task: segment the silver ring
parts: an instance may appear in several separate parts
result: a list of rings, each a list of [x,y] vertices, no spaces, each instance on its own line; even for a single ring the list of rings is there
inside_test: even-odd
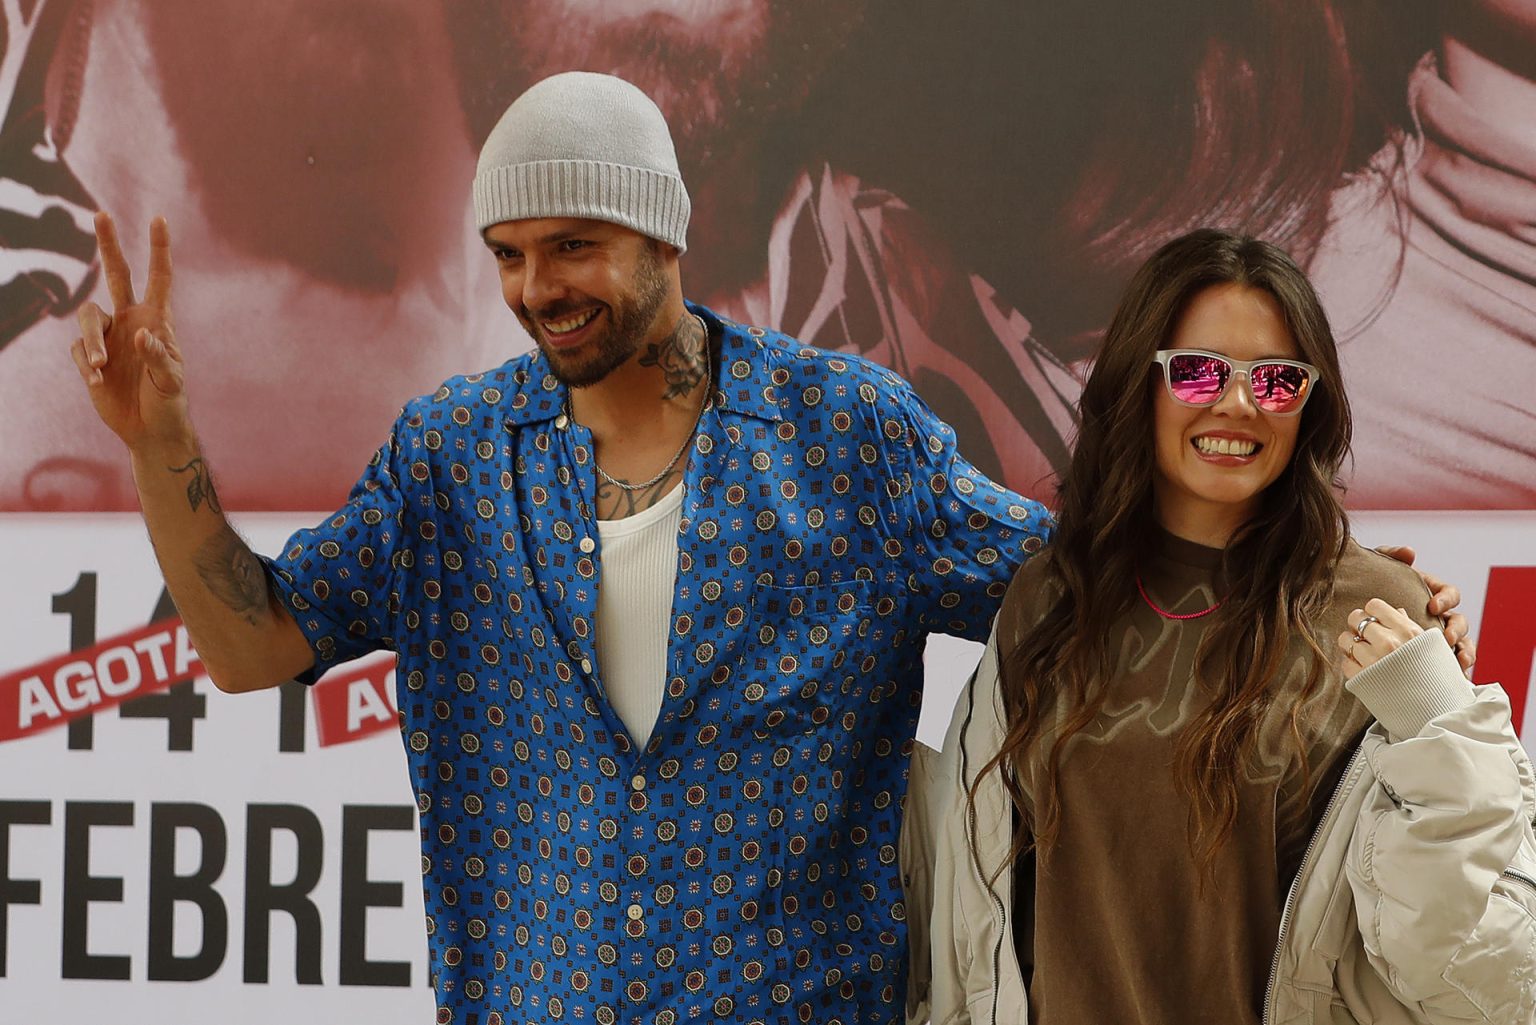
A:
[[[1369,615],[1365,615],[1355,629],[1354,637],[1357,642],[1363,642],[1368,643],[1363,635],[1363,631],[1371,624],[1380,622],[1379,618]]]

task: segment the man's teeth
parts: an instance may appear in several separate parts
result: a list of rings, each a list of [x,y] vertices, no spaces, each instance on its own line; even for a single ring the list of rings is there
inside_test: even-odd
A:
[[[597,315],[598,311],[594,309],[571,317],[556,321],[546,321],[543,326],[551,334],[565,334],[576,330],[586,325]]]
[[[1216,438],[1201,436],[1194,439],[1194,445],[1202,454],[1211,455],[1227,455],[1245,457],[1254,454],[1259,446],[1255,441],[1224,438]]]

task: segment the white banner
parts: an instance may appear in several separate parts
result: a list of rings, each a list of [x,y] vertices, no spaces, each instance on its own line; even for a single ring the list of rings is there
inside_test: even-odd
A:
[[[390,728],[322,747],[313,694],[301,687],[233,697],[197,677],[66,725],[0,744],[0,1021],[38,1025],[96,1020],[109,1008],[113,1020],[266,1024],[287,1019],[417,1025],[434,1020],[427,975],[418,825],[393,711],[384,709]],[[0,677],[164,617],[162,586],[141,521],[126,515],[0,516],[7,584],[0,596]],[[236,524],[258,550],[276,551],[288,533],[321,517],[303,514],[240,516]],[[355,726],[377,719],[376,698],[351,702]]]
[[[386,675],[377,666],[327,695],[298,687],[244,696],[223,695],[200,676],[15,740],[0,742],[0,1019],[31,1024],[93,1020],[107,1007],[121,1021],[267,1023],[300,1014],[305,1020],[413,1025],[433,1020],[426,972],[418,829]],[[172,615],[137,515],[0,515],[7,585],[0,593],[0,674],[17,686],[37,666]],[[1536,739],[1536,714],[1524,697],[1530,686],[1536,609],[1536,513],[1377,513],[1355,517],[1356,535],[1367,544],[1411,544],[1423,568],[1457,583],[1480,646],[1479,680],[1491,679],[1496,667],[1524,712],[1524,737]],[[940,636],[928,648],[929,681],[919,738],[936,746],[980,647]],[[259,551],[276,551],[290,530],[321,518],[315,514],[239,516],[237,525]],[[122,685],[124,659],[76,662],[102,671],[93,693],[83,670],[49,695],[62,706]],[[158,647],[174,676],[174,642]],[[317,708],[332,724],[330,737],[317,728]]]

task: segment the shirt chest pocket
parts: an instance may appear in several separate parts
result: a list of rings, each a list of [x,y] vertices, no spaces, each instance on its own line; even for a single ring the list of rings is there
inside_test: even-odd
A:
[[[813,733],[840,714],[840,698],[853,690],[873,612],[872,586],[868,581],[854,580],[841,583],[799,587],[781,587],[758,583],[754,586],[743,653],[733,676],[741,723],[761,740],[774,736]]]

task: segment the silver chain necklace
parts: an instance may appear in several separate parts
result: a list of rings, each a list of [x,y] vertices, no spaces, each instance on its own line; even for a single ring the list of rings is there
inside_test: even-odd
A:
[[[666,465],[654,476],[645,482],[634,484],[614,478],[604,471],[593,455],[593,467],[602,480],[627,492],[640,492],[649,489],[665,478],[674,468],[693,442],[705,411],[708,407],[710,391],[712,384],[712,363],[708,325],[695,313],[694,318],[704,332],[706,362],[705,391],[692,431]],[[575,419],[571,410],[570,395],[567,391],[566,402],[566,412],[571,421]]]

